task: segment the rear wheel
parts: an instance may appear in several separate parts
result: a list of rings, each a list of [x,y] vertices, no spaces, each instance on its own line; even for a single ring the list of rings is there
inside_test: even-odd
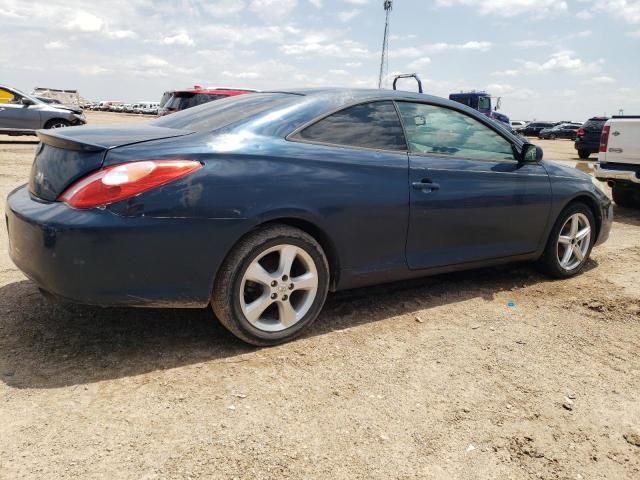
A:
[[[220,322],[232,333],[245,342],[259,346],[268,346],[286,342],[296,337],[316,319],[325,301],[329,284],[329,269],[327,260],[322,248],[314,238],[302,231],[285,225],[273,225],[249,235],[234,248],[217,275],[212,296],[212,308]]]
[[[69,127],[71,124],[67,120],[61,119],[52,119],[47,122],[44,127],[46,129],[52,129]]]
[[[579,151],[578,149],[578,155],[580,159],[588,159],[590,155],[590,153],[589,151],[580,149]]]
[[[630,208],[636,206],[640,204],[640,187],[637,191],[632,188],[626,187],[617,184],[612,187],[612,196],[615,203],[619,206],[625,208]]]
[[[558,218],[552,230],[544,253],[541,259],[541,263],[545,271],[552,276],[559,278],[566,278],[576,275],[582,270],[589,257],[595,238],[595,219],[590,209],[584,203],[576,203],[565,209]]]

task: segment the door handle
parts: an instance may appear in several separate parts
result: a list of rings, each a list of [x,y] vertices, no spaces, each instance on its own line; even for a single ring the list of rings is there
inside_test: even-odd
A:
[[[440,189],[440,185],[437,183],[435,183],[428,179],[422,179],[421,181],[412,183],[412,187],[416,190],[420,190],[424,193],[429,193]]]

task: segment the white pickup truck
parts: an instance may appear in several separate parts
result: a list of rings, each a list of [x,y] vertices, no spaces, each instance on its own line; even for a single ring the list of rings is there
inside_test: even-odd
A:
[[[606,122],[601,137],[598,160],[595,171],[595,175],[598,180],[605,181],[612,189],[614,203],[622,207],[640,206],[640,116],[614,116]]]

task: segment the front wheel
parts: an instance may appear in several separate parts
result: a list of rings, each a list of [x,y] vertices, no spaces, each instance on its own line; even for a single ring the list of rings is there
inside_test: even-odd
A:
[[[46,129],[53,129],[69,127],[71,124],[67,120],[61,119],[52,119],[47,122],[44,127]]]
[[[541,259],[541,265],[548,274],[557,278],[567,278],[578,274],[583,268],[589,257],[595,239],[596,229],[595,219],[590,209],[584,203],[576,203],[565,209],[558,218],[552,230],[544,253]]]
[[[230,253],[217,275],[212,296],[212,308],[219,321],[232,333],[245,342],[259,346],[271,346],[289,341],[302,333],[318,316],[326,299],[329,285],[329,269],[326,257],[320,244],[312,237],[303,231],[284,225],[273,225],[248,235]]]

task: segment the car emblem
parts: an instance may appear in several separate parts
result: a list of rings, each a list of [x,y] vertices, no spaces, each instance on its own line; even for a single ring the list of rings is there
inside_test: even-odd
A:
[[[619,131],[615,131],[611,134],[614,136],[619,136],[620,134],[620,132]]]

